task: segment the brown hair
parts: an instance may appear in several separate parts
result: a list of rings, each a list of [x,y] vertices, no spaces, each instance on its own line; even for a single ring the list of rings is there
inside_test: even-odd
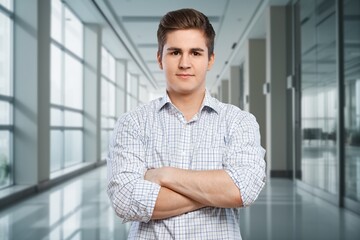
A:
[[[175,30],[190,29],[198,29],[204,32],[206,40],[206,44],[208,48],[209,60],[214,50],[214,44],[215,32],[212,26],[207,17],[202,13],[194,9],[184,8],[186,9],[181,9],[174,11],[169,12],[165,15],[164,15],[160,21],[157,33],[158,45],[158,50],[160,57],[162,56],[163,48],[165,44],[166,40],[167,33]]]

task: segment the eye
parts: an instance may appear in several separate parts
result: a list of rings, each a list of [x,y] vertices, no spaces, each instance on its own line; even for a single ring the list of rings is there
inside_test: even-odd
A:
[[[176,55],[180,55],[180,52],[178,51],[175,51],[171,52],[171,55],[178,56]]]
[[[195,56],[200,56],[202,54],[200,53],[195,51],[196,52],[191,53]]]

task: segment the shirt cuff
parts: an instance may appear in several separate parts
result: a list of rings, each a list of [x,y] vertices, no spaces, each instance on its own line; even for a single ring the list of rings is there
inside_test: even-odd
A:
[[[156,201],[160,190],[161,186],[155,183],[146,180],[142,180],[138,182],[137,182],[134,189],[132,202],[131,207],[131,211],[133,211],[139,218],[138,220],[142,222],[146,222],[150,221],[154,210]]]
[[[260,192],[264,186],[265,184],[265,175],[261,178],[255,173],[250,172],[252,171],[246,170],[239,170],[235,171],[231,169],[225,169],[225,170],[229,175],[239,189],[241,197],[243,204],[244,208],[252,204],[257,198]]]

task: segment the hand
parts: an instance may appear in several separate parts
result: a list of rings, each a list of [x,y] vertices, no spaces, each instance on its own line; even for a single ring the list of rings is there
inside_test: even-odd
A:
[[[161,186],[162,181],[164,180],[166,176],[171,170],[171,168],[169,167],[160,167],[162,168],[151,169],[147,170],[147,171],[145,174],[144,179],[158,184]]]

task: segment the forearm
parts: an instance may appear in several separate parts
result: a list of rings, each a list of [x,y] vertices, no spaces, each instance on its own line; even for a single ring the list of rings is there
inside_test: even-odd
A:
[[[150,178],[162,186],[170,189],[189,198],[206,206],[210,206],[228,208],[238,207],[242,206],[242,201],[239,190],[225,170],[216,170],[198,171],[167,167],[148,171]]]
[[[161,188],[156,201],[154,210],[151,219],[155,220],[159,219],[163,219],[183,214],[192,211],[196,210],[205,206],[185,196],[171,190],[165,187],[161,187]]]

